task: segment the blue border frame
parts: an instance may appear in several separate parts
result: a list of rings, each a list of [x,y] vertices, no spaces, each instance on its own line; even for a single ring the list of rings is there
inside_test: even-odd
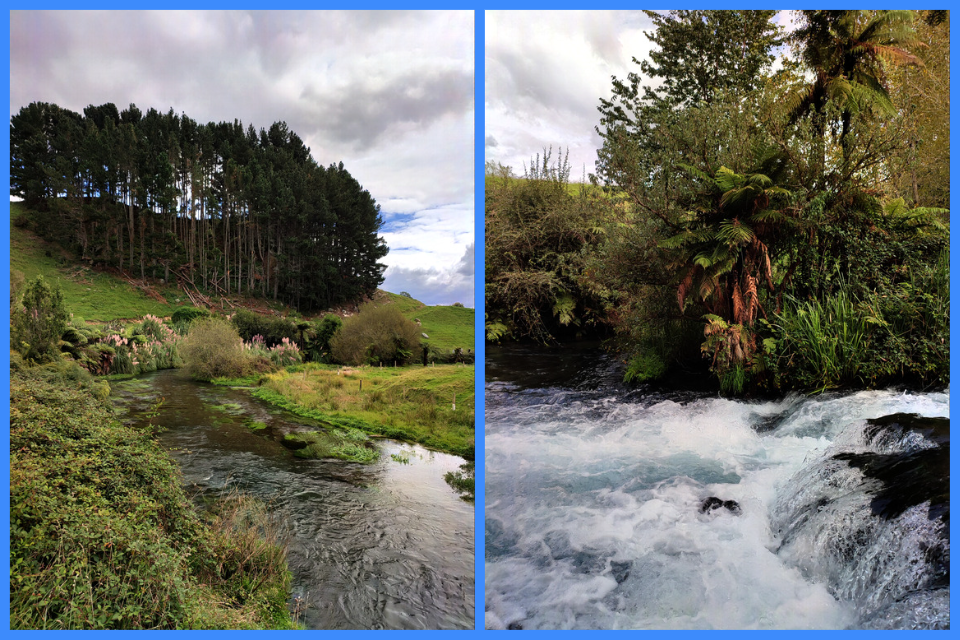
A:
[[[554,2],[539,1],[514,3],[475,0],[467,3],[425,3],[429,9],[466,9],[475,11],[475,288],[475,318],[477,363],[476,392],[477,422],[477,452],[483,452],[484,417],[481,409],[484,405],[483,363],[485,354],[484,335],[484,226],[483,222],[484,200],[484,58],[484,9],[524,9],[557,10],[584,8],[584,4],[561,0]],[[483,534],[484,480],[483,454],[477,457],[476,481],[476,603],[476,633],[483,633],[484,615],[483,564],[484,552]],[[4,210],[6,223],[0,237],[0,253],[6,257],[3,267],[0,291],[9,314],[9,260],[10,252],[9,221],[10,211],[8,203]],[[9,521],[5,519],[3,525],[8,535],[0,537],[0,550],[8,559],[5,570],[6,579],[2,580],[3,617],[0,628],[9,628]],[[21,6],[8,6],[3,16],[3,55],[6,61],[9,81],[10,9],[25,8],[25,3],[15,3]],[[5,366],[0,367],[0,386],[9,403],[9,354],[4,350]],[[8,488],[10,483],[9,452],[9,438],[2,438],[4,479]],[[601,2],[587,9],[636,9],[634,2]],[[375,0],[356,8],[382,9],[397,6],[383,0]],[[9,490],[0,493],[0,508],[5,515],[9,515]],[[2,108],[9,122],[10,82],[5,85],[5,100]],[[4,127],[2,132],[4,153],[9,157],[9,128]],[[0,327],[0,340],[9,345],[9,323]],[[99,4],[104,8],[144,8],[109,2]],[[9,184],[9,163],[0,163],[4,182]],[[63,3],[47,3],[46,8],[79,8]],[[3,417],[5,429],[9,434],[10,420],[9,409]],[[956,253],[960,244],[956,238],[951,238],[951,253]],[[219,1],[203,8],[229,8]],[[950,94],[954,104],[959,92],[954,84]],[[181,2],[163,8],[192,8]],[[957,374],[957,362],[951,361],[951,378]],[[708,3],[694,3],[690,6],[719,6],[718,2]],[[889,3],[880,1],[872,8],[889,8]],[[378,633],[365,631],[333,632],[340,634]],[[951,318],[951,334],[956,332],[957,319]],[[294,2],[294,8],[320,8]],[[955,479],[951,479],[951,494],[956,495]],[[951,65],[957,61],[957,53],[951,51]],[[951,165],[951,180],[957,176],[957,170]],[[955,40],[958,31],[951,28],[951,39]],[[957,209],[956,198],[951,198],[952,209]],[[951,128],[954,123],[954,106],[951,110]],[[951,285],[951,295],[956,295],[956,288]],[[597,632],[570,632],[578,635]],[[240,8],[253,8],[242,2]],[[951,462],[954,467],[955,458],[952,453]],[[731,634],[737,632],[717,632],[721,634]],[[233,633],[229,632],[201,632],[206,633]]]

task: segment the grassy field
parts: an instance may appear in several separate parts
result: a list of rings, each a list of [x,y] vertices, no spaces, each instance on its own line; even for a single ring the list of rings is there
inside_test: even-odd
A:
[[[474,456],[474,367],[457,365],[422,367],[340,369],[336,366],[309,364],[292,371],[284,371],[266,376],[264,383],[254,394],[260,398],[303,416],[319,420],[343,429],[354,429],[402,440],[418,442],[428,447],[456,454],[472,460]]]

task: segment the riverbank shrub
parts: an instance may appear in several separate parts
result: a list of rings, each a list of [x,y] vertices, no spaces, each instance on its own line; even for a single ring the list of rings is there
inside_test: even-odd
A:
[[[875,291],[865,297],[864,304],[879,321],[873,328],[867,362],[863,369],[863,376],[870,384],[881,385],[900,380],[922,385],[947,385],[949,381],[950,357],[950,263],[948,250],[943,250],[935,261],[910,267],[908,277],[896,286],[884,292]]]
[[[458,470],[454,472],[448,472],[444,474],[444,481],[459,493],[462,500],[469,502],[474,502],[475,498],[475,462],[467,462],[459,466]]]
[[[179,333],[162,323],[159,318],[148,316],[131,333],[130,338],[118,332],[110,334],[86,351],[80,361],[91,372],[99,374],[115,374],[138,375],[159,370],[183,367],[183,362],[180,349],[184,339]]]
[[[628,383],[638,383],[653,382],[662,378],[666,372],[666,364],[662,358],[655,352],[651,350],[637,354],[629,362],[624,377],[624,381]]]
[[[181,344],[181,354],[185,368],[192,377],[199,380],[208,381],[218,377],[241,377],[247,374],[252,363],[244,351],[243,342],[236,328],[229,322],[220,318],[210,318],[195,321]]]
[[[417,351],[420,345],[420,328],[413,322],[405,318],[399,309],[392,305],[377,306],[373,303],[367,303],[361,307],[357,315],[347,319],[340,331],[331,339],[330,346],[333,359],[337,362],[350,365],[373,364],[404,364],[414,359],[418,355]]]
[[[21,367],[11,371],[10,550],[10,623],[12,629],[196,629],[292,628],[286,605],[289,582],[282,546],[263,536],[262,518],[245,517],[213,518],[207,526],[185,494],[178,468],[149,433],[117,423],[109,405],[89,392],[100,385],[75,363],[62,362],[40,367]]]
[[[316,362],[326,362],[330,357],[330,343],[332,339],[343,326],[343,320],[335,314],[328,314],[320,320],[315,322],[305,341],[304,350],[304,357],[307,361]]]
[[[290,342],[295,342],[299,334],[296,323],[286,318],[261,315],[247,309],[239,309],[229,318],[236,328],[240,336],[245,342],[249,342],[257,335],[261,336],[267,347],[272,347],[282,343],[285,337]]]
[[[263,372],[268,368],[256,363],[272,363],[273,367],[268,369],[287,367],[302,363],[302,354],[296,343],[284,337],[281,342],[271,347],[267,347],[263,336],[255,335],[251,341],[243,343],[244,352],[252,361],[253,368]]]
[[[60,339],[67,327],[69,316],[64,306],[63,296],[59,286],[50,286],[41,275],[26,284],[18,301],[11,309],[11,346],[19,351],[25,360],[44,361],[58,357]]]
[[[506,339],[529,340],[546,344],[565,338],[600,332],[606,323],[608,300],[587,274],[587,260],[602,240],[610,211],[607,201],[585,185],[573,186],[569,184],[570,168],[566,154],[552,159],[552,150],[544,150],[543,154],[531,159],[522,179],[512,175],[510,170],[499,166],[487,167],[485,207],[486,251],[485,270],[486,336],[491,342]]]

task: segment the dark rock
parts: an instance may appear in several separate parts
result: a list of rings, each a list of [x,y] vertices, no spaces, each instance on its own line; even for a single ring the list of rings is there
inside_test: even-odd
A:
[[[730,500],[725,501],[715,496],[710,496],[704,500],[700,507],[699,512],[702,513],[711,513],[719,509],[724,508],[737,515],[741,514],[741,509],[739,505],[736,501]]]
[[[866,477],[879,481],[880,487],[871,503],[873,514],[886,519],[894,519],[912,506],[930,502],[928,518],[932,519],[941,518],[945,523],[949,523],[949,446],[941,447],[897,454],[843,453],[835,455],[835,459],[845,461],[851,466],[858,467]]]
[[[507,630],[523,630],[523,628],[522,623],[518,621],[513,621],[515,622],[510,622],[507,626]]]
[[[732,512],[732,513],[739,514],[741,513],[741,509],[739,505],[736,501],[731,500],[727,500],[723,502],[724,509],[725,508]]]

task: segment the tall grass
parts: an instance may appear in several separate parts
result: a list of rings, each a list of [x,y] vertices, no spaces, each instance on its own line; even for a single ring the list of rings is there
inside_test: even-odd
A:
[[[803,388],[824,390],[857,382],[862,364],[866,358],[869,339],[871,317],[860,309],[845,286],[822,302],[818,300],[801,301],[789,296],[785,298],[783,308],[777,319],[779,350],[785,360],[779,364],[779,370],[786,371]]]
[[[352,428],[401,440],[413,441],[471,459],[474,455],[474,368],[461,365],[451,365],[432,367],[367,367],[357,370],[341,370],[336,366],[308,364],[296,372],[282,371],[266,376],[263,385],[253,393],[259,398],[303,416],[322,421],[340,429]]]
[[[777,356],[773,368],[779,373],[781,386],[810,390],[817,390],[861,384],[872,387],[895,383],[926,385],[943,385],[949,382],[949,255],[944,251],[932,264],[905,266],[901,281],[877,290],[870,290],[855,298],[852,285],[845,284],[823,300],[799,300],[786,296],[782,311],[777,315],[773,328]]]

